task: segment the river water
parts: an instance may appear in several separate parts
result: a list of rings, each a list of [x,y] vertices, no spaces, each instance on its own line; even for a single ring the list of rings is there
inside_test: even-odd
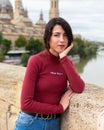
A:
[[[100,87],[103,87],[104,89],[104,50],[102,51],[100,51],[98,52],[96,57],[92,57],[89,59],[80,60],[79,62],[74,63],[75,65],[75,67],[78,72],[85,82],[88,83],[96,85]]]

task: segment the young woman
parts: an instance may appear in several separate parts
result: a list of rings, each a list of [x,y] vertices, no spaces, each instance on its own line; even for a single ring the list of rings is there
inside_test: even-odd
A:
[[[85,85],[84,82],[75,70],[71,60],[67,57],[68,52],[69,53],[73,46],[73,36],[71,28],[68,22],[59,16],[58,18],[54,18],[49,21],[46,26],[44,36],[44,41],[46,48],[47,49],[35,55],[31,56],[28,62],[26,73],[24,78],[21,96],[21,110],[18,117],[17,122],[16,120],[15,130],[60,130],[60,115],[66,110],[69,105],[70,97],[71,99],[72,92],[81,93],[84,89]],[[69,90],[67,84],[69,81]]]

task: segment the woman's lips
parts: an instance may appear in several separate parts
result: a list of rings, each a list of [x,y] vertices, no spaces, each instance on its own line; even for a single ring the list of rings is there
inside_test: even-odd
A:
[[[64,45],[57,45],[61,48],[64,48],[66,46]]]

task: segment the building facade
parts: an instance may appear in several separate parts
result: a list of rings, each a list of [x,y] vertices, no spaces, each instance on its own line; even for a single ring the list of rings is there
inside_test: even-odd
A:
[[[30,19],[28,15],[28,11],[24,9],[22,2],[22,0],[15,0],[15,7],[13,12],[13,7],[10,1],[8,0],[0,0],[0,32],[2,32],[4,38],[11,40],[13,44],[11,45],[14,46],[15,46],[15,41],[18,37],[19,35],[23,35],[25,36],[27,40],[32,37],[34,37],[36,39],[41,39],[43,35],[45,26],[46,24],[45,20],[44,22],[43,14],[41,11],[39,19],[34,25]],[[59,13],[58,8],[58,0],[50,0],[50,6],[49,15],[49,19],[50,19],[54,17],[58,17]]]

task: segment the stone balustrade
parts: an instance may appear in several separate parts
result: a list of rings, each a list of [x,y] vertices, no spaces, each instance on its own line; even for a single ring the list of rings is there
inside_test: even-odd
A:
[[[74,93],[71,99],[69,108],[67,110],[62,116],[61,123],[61,130],[104,130],[104,89],[90,84],[86,84],[86,87],[83,93],[79,94]],[[25,71],[26,68],[24,67],[19,66],[0,63],[0,130],[13,130],[16,118],[17,118],[17,115],[20,109],[20,103],[19,105],[20,99],[21,88]]]

